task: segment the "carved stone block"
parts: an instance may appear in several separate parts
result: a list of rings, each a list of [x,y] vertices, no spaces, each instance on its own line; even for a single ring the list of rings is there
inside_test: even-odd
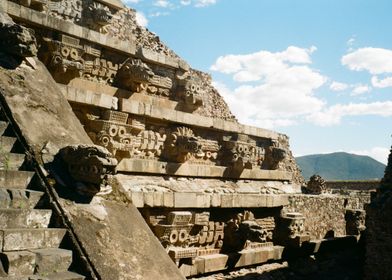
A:
[[[305,227],[304,223],[305,219],[301,213],[293,212],[290,213],[286,213],[281,216],[278,221],[277,226],[274,233],[274,239],[278,244],[292,246],[297,247],[301,246],[302,242],[309,241],[310,237],[305,231]]]
[[[346,209],[345,215],[346,225],[346,234],[349,235],[359,235],[366,229],[365,222],[366,214],[365,210],[357,209]]]
[[[241,134],[237,134],[233,136],[223,136],[222,155],[222,160],[225,165],[233,167],[234,170],[240,172],[244,169],[252,169],[253,167],[260,166],[264,160],[265,152],[264,148],[256,145],[256,141],[250,138],[246,135]]]

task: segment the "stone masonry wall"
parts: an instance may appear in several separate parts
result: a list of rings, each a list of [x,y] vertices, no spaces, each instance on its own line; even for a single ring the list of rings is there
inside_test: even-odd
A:
[[[332,195],[302,195],[304,194],[292,195],[289,198],[289,204],[282,210],[286,212],[301,212],[305,217],[305,230],[310,233],[312,239],[317,239],[324,238],[327,236],[331,237],[332,230],[335,237],[336,236],[342,236],[346,235],[345,209],[364,209],[364,204],[370,203],[370,193],[366,194],[362,193],[348,196]]]
[[[366,242],[366,253],[364,273],[364,280],[387,280],[392,279],[392,196],[392,146],[390,152],[388,159],[388,164],[385,170],[384,176],[381,182],[381,187],[369,206],[366,208],[367,212],[366,227],[367,227]]]
[[[364,191],[377,189],[380,185],[380,181],[378,180],[374,180],[370,181],[371,180],[367,181],[327,181],[325,186],[329,189],[346,190],[362,190]]]
[[[367,229],[366,232],[366,253],[364,273],[364,280],[387,280],[392,279],[392,268],[391,270],[392,262],[392,192],[388,192],[368,206],[366,210],[367,214],[366,225]]]

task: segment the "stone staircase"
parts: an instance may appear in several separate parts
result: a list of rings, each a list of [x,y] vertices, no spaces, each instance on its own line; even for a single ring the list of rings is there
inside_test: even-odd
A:
[[[72,262],[72,251],[59,248],[66,234],[66,229],[49,227],[53,210],[43,209],[42,199],[44,195],[43,191],[32,190],[29,185],[34,175],[32,171],[23,171],[24,167],[25,155],[12,129],[6,121],[0,119],[0,279],[25,280],[83,280],[85,277],[68,270]]]

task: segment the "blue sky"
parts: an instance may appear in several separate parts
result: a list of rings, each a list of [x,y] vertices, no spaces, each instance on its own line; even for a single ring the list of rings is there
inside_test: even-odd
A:
[[[202,70],[211,74],[215,85],[228,103],[232,111],[242,123],[271,129],[289,135],[292,151],[297,155],[343,151],[369,155],[385,163],[392,141],[392,39],[389,32],[392,25],[392,1],[365,0],[324,1],[286,0],[127,0],[127,4],[139,12],[139,22],[141,22],[194,68]]]

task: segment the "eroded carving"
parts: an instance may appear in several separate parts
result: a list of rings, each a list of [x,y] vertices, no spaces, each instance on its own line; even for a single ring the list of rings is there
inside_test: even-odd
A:
[[[64,20],[77,23],[80,23],[82,16],[82,0],[62,0],[58,1],[48,1],[47,3],[50,16],[51,15]]]
[[[165,153],[165,157],[172,161],[182,163],[188,161],[193,156],[199,154],[201,155],[202,151],[202,146],[200,142],[198,137],[196,137],[191,129],[186,127],[178,127],[168,136],[165,143],[165,147],[164,151]]]
[[[103,56],[101,50],[89,44],[82,43],[80,39],[62,34],[59,40],[53,40],[50,38],[44,38],[43,42],[45,46],[40,52],[40,58],[48,67],[56,81],[66,84],[71,80],[75,78],[81,78],[99,83],[112,84],[118,70],[118,63],[108,59]]]
[[[54,75],[62,75],[66,74],[67,76],[74,77],[79,77],[83,75],[84,69],[84,61],[82,57],[84,50],[80,45],[80,41],[81,40],[64,35],[61,36],[61,41],[59,41],[48,39],[44,39],[47,49],[43,56],[43,60]]]
[[[14,55],[18,57],[31,57],[37,55],[37,44],[36,39],[34,35],[34,31],[13,22],[11,18],[7,14],[0,13],[0,32],[1,36],[0,45],[0,52],[3,52]]]
[[[59,151],[59,155],[66,164],[70,175],[77,183],[77,189],[84,194],[95,195],[101,188],[107,184],[108,175],[114,174],[117,163],[117,160],[104,148],[99,146],[85,145],[75,145],[73,146],[68,146],[63,148]]]
[[[345,215],[346,225],[346,234],[349,235],[360,235],[366,228],[365,224],[366,214],[365,210],[357,209],[346,209]]]
[[[109,7],[101,3],[93,1],[85,1],[85,6],[86,6],[83,10],[83,17],[85,20],[88,27],[102,33],[107,33],[107,31],[105,27],[109,24],[113,16],[112,12],[110,11]]]
[[[164,127],[157,130],[159,131],[150,130],[146,130],[145,124],[143,120],[135,117],[129,117],[127,113],[110,110],[105,110],[101,116],[88,115],[86,122],[86,129],[93,142],[106,148],[119,159],[124,158],[140,158],[155,159],[161,155],[165,140],[166,140],[166,133]]]
[[[307,192],[311,194],[320,194],[325,193],[327,189],[325,180],[319,175],[316,175],[311,176],[310,179],[307,184]]]
[[[284,169],[284,161],[288,156],[287,150],[286,150],[280,142],[281,141],[275,140],[271,140],[272,145],[267,148],[266,151],[266,162],[265,162],[268,169],[276,170],[279,169]]]
[[[222,246],[224,235],[224,223],[210,221],[210,216],[209,212],[204,212],[198,213],[187,211],[173,211],[164,216],[159,218],[153,216],[149,217],[155,234],[166,249],[170,257],[178,264],[180,260],[184,261],[188,260],[192,262],[194,258],[201,254],[217,253]]]
[[[146,93],[152,94],[160,96],[164,96],[168,97],[170,95],[170,91],[173,85],[172,80],[168,77],[163,76],[155,74],[151,68],[145,63],[140,59],[128,58],[123,64],[118,72],[116,79],[116,84],[122,88],[129,90],[133,92]]]
[[[182,80],[180,80],[177,89],[177,99],[185,104],[185,106],[189,109],[193,110],[203,105],[203,93],[204,95],[203,86],[201,80],[196,77],[187,77],[186,79]]]
[[[23,6],[27,7],[40,11],[44,11],[46,8],[47,1],[45,0],[17,0],[17,3]]]
[[[254,217],[253,213],[249,211],[244,211],[243,213],[239,213],[235,215],[232,219],[228,221],[224,231],[225,236],[224,240],[223,249],[226,251],[239,251],[246,248],[251,247],[251,243],[264,243],[270,240],[270,236],[269,232],[258,223]]]
[[[302,242],[309,241],[310,237],[305,231],[305,217],[300,213],[294,212],[289,213],[282,214],[279,220],[275,232],[274,236],[276,237],[277,242],[283,245],[296,246],[301,246]]]
[[[256,141],[250,138],[249,136],[241,134],[237,134],[233,136],[223,136],[222,155],[222,161],[226,164],[224,165],[232,166],[235,170],[240,172],[244,169],[251,169],[256,166],[259,166],[263,163],[265,155],[265,151],[263,147],[256,146]]]

